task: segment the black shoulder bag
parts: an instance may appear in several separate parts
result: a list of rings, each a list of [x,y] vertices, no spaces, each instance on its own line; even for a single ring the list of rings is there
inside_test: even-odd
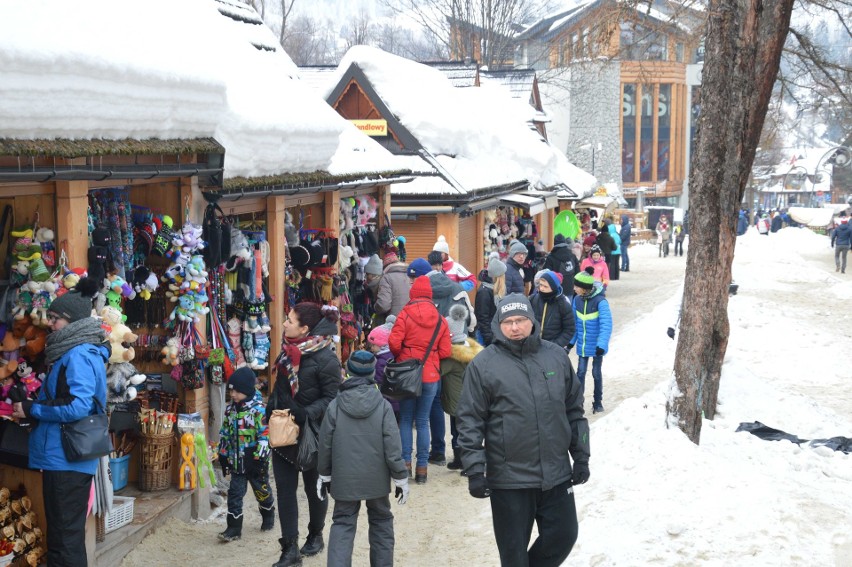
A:
[[[440,316],[431,340],[426,350],[422,360],[412,359],[389,362],[385,367],[384,378],[381,388],[382,394],[391,399],[400,400],[414,398],[420,395],[422,390],[422,375],[424,366],[431,352],[444,319]]]
[[[92,396],[98,413],[87,416],[77,421],[61,424],[61,439],[66,458],[70,462],[86,461],[99,458],[108,454],[114,450],[109,433],[109,419],[103,406],[96,396]],[[64,366],[59,373],[56,390],[58,395],[60,388],[60,383],[65,382],[65,389],[68,389]]]

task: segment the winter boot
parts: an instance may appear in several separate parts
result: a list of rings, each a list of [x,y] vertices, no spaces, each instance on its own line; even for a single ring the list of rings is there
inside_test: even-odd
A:
[[[427,480],[427,466],[417,466],[415,470],[415,482],[418,484],[426,484]]]
[[[301,555],[308,557],[319,554],[324,548],[324,542],[322,532],[321,530],[317,532],[309,532],[305,543],[300,550]]]
[[[603,413],[605,411],[603,405],[602,407],[602,403],[594,403],[593,406],[593,414],[599,413]]]
[[[447,464],[446,457],[445,453],[441,453],[431,452],[428,458],[428,463],[438,466],[444,466]]]
[[[275,524],[275,510],[274,506],[268,509],[260,508],[260,513],[262,518],[261,531],[269,531],[273,529]]]
[[[460,450],[454,448],[453,456],[453,460],[447,464],[447,468],[451,470],[462,470],[462,464],[460,456]]]
[[[227,525],[226,530],[218,534],[219,539],[224,542],[229,542],[239,540],[241,537],[241,532],[243,520],[243,516],[235,517],[228,513],[226,517]]]
[[[300,567],[303,565],[297,542],[297,538],[280,538],[279,540],[282,550],[280,558],[272,567]]]

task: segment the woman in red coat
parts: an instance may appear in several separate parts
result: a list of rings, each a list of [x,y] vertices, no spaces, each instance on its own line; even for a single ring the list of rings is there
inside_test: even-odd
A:
[[[418,484],[426,483],[430,441],[429,412],[440,385],[440,360],[451,355],[451,342],[447,323],[439,313],[432,301],[432,291],[429,277],[419,276],[410,289],[410,300],[399,314],[389,337],[389,348],[396,361],[412,359],[422,360],[436,327],[440,325],[437,337],[424,366],[422,376],[422,391],[419,397],[400,401],[400,428],[403,458],[410,473],[413,441],[412,426],[416,423],[417,441],[415,479]]]

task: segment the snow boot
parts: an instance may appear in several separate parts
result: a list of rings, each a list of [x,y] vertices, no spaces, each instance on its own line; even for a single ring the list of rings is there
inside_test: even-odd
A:
[[[599,413],[603,413],[605,411],[603,405],[602,407],[602,403],[596,403],[594,404],[593,405],[593,414]]]
[[[279,540],[282,550],[280,558],[272,567],[300,567],[303,565],[297,542],[297,538],[280,538]]]
[[[228,513],[226,517],[227,525],[226,530],[218,534],[219,539],[223,542],[229,542],[241,539],[241,532],[243,520],[242,516],[237,518]]]
[[[417,466],[415,469],[415,482],[418,484],[427,484],[427,466]]]
[[[260,508],[260,513],[262,518],[261,531],[269,531],[273,529],[275,524],[275,510],[274,506],[268,509]]]
[[[300,550],[301,556],[310,557],[318,554],[325,548],[322,532],[321,530],[317,532],[309,532],[305,543]]]
[[[453,456],[453,460],[446,465],[449,470],[462,470],[462,464],[460,456],[460,450],[454,448]]]
[[[445,466],[447,463],[446,459],[446,455],[443,453],[431,452],[428,458],[428,463],[438,466]]]

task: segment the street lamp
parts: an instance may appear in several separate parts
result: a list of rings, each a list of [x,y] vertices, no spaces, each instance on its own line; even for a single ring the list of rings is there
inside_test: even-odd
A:
[[[602,151],[602,145],[599,141],[596,146],[589,142],[578,147],[578,149],[582,150],[587,151],[591,150],[591,160],[592,176],[595,176],[595,151]]]

